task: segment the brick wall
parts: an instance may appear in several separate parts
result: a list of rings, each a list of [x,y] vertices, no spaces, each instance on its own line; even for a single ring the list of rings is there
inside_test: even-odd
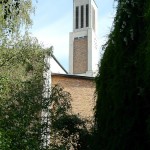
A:
[[[88,70],[87,66],[88,62],[88,42],[87,37],[83,37],[85,38],[78,38],[76,39],[75,37],[74,41],[73,56],[73,74],[79,74],[86,73],[87,69]]]
[[[93,110],[95,103],[94,98],[95,86],[94,82],[92,78],[88,77],[82,78],[84,77],[78,76],[64,75],[54,74],[56,75],[52,75],[52,84],[59,84],[63,86],[65,91],[67,91],[71,94],[73,101],[72,99],[71,105],[72,103],[73,113],[78,114],[85,118],[94,116],[93,115]]]

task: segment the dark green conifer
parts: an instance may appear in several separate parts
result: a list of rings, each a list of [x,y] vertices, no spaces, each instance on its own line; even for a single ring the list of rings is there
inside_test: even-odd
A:
[[[99,74],[96,78],[96,88],[98,96],[97,100],[96,113],[95,115],[97,127],[97,150],[145,150],[150,149],[150,0],[117,0],[118,2],[116,16],[114,20],[114,25],[107,42],[104,48],[104,54],[100,64]]]

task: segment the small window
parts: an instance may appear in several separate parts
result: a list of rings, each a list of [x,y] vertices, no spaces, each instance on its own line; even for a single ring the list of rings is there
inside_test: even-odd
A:
[[[89,5],[87,3],[86,8],[86,27],[90,26],[89,25]]]
[[[84,6],[82,4],[81,9],[81,28],[85,27],[84,26]]]
[[[76,29],[80,28],[79,27],[79,7],[76,7],[76,19],[75,19],[76,21],[75,25],[76,23]]]

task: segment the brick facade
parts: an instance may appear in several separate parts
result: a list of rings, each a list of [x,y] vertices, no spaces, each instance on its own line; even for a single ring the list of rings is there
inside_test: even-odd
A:
[[[94,95],[95,90],[95,86],[93,78],[89,77],[78,76],[72,75],[71,75],[53,74],[52,75],[52,85],[56,84],[60,84],[63,88],[64,86],[64,90],[70,93],[73,99],[71,103],[72,105],[73,113],[78,114],[82,117],[86,118],[91,117],[92,117],[94,113],[93,110],[95,104]]]
[[[79,74],[86,73],[86,72],[88,69],[88,42],[87,37],[82,37],[84,38],[75,38],[74,41],[73,56],[73,74]]]

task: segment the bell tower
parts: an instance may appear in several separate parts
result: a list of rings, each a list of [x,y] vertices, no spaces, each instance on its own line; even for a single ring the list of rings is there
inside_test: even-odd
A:
[[[98,54],[97,37],[97,6],[94,0],[73,0],[73,32],[70,33],[69,50],[69,73],[71,74],[75,74],[80,75],[93,77],[97,69],[97,65],[98,63],[96,59]]]

